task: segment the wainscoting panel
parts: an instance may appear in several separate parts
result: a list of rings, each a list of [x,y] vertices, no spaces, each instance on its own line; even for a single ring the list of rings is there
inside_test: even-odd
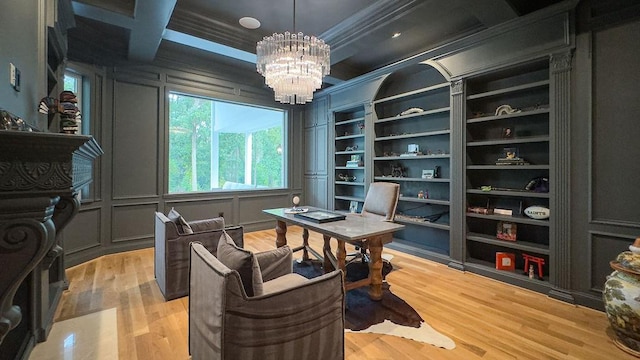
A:
[[[157,207],[157,203],[153,202],[147,203],[132,204],[112,206],[112,226],[111,230],[113,243],[140,240],[146,240],[153,239],[155,222],[154,218]]]
[[[92,208],[94,209],[81,210],[63,230],[65,254],[68,255],[92,248],[101,246],[101,224],[102,208]]]
[[[113,199],[119,199],[133,197],[139,197],[158,196],[157,174],[158,170],[158,147],[159,89],[156,87],[115,81],[115,88],[113,136]]]
[[[261,196],[254,194],[251,197],[247,196],[239,196],[238,201],[238,210],[241,220],[241,224],[252,231],[259,229],[265,229],[273,226],[275,229],[275,220],[262,212],[263,209],[283,207],[292,207],[291,196],[289,192],[282,193],[272,193],[264,194]]]
[[[233,197],[231,196],[222,197],[213,199],[174,200],[165,201],[165,206],[164,213],[167,214],[171,209],[173,207],[188,221],[198,220],[218,217],[219,213],[223,213],[225,220],[225,224],[230,225],[237,224],[238,220],[234,217],[233,206]]]
[[[615,259],[619,253],[628,250],[629,245],[633,243],[634,238],[630,236],[592,231],[590,233],[591,255],[591,288],[595,291],[602,291],[606,276],[613,271],[609,265],[609,262]],[[588,264],[584,264],[585,271],[589,268]]]
[[[604,224],[626,226],[640,229],[640,207],[637,202],[640,197],[640,147],[637,142],[640,137],[640,128],[637,123],[640,106],[638,95],[640,91],[640,68],[638,61],[640,50],[637,43],[640,32],[640,21],[594,33],[593,41],[593,75],[594,97],[598,103],[593,109],[592,177],[593,181],[591,196],[593,200],[592,215],[594,221]],[[611,59],[615,59],[615,67],[612,63]]]

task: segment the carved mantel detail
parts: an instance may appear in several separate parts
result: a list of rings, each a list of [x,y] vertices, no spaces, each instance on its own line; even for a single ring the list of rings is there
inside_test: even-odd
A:
[[[80,204],[76,196],[80,188],[91,181],[93,160],[103,152],[91,136],[11,131],[0,131],[0,263],[4,267],[0,273],[0,344],[9,332],[22,321],[23,309],[13,303],[16,292],[22,282],[38,265],[47,269],[56,258],[63,255],[63,245],[56,241],[56,234],[77,214]],[[41,307],[36,296],[30,308],[37,309]]]

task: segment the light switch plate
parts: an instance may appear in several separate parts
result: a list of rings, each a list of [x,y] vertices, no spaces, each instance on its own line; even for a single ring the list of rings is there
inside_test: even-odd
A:
[[[20,73],[19,69],[16,68],[14,64],[10,63],[10,84],[15,90],[16,91],[20,91]]]

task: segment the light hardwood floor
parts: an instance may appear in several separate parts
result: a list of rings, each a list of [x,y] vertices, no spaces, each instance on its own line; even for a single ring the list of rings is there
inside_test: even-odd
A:
[[[561,302],[542,295],[476,275],[451,269],[443,265],[391,250],[385,249],[385,253],[392,254],[394,269],[387,277],[392,292],[414,307],[428,324],[455,341],[455,350],[447,350],[396,337],[372,334],[346,333],[346,359],[621,359],[636,359],[621,351],[613,344],[611,331],[604,313],[590,309]],[[173,359],[189,359],[187,343],[188,329],[187,297],[165,303],[154,279],[153,249],[149,248],[102,257],[66,270],[71,287],[63,295],[56,316],[56,322],[110,308],[117,308],[119,356],[120,360]],[[275,247],[275,229],[245,234],[245,248],[255,251],[262,251]],[[289,245],[300,244],[301,229],[290,226],[288,233]],[[321,236],[311,233],[311,246],[321,250]]]

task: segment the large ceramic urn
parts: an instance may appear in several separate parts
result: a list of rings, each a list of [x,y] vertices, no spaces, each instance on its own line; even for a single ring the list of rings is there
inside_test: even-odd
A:
[[[606,313],[611,326],[617,337],[614,341],[619,348],[640,358],[640,238],[637,238],[627,251],[620,253],[615,261],[611,261],[610,265],[614,270],[607,278],[604,288],[603,297]]]

